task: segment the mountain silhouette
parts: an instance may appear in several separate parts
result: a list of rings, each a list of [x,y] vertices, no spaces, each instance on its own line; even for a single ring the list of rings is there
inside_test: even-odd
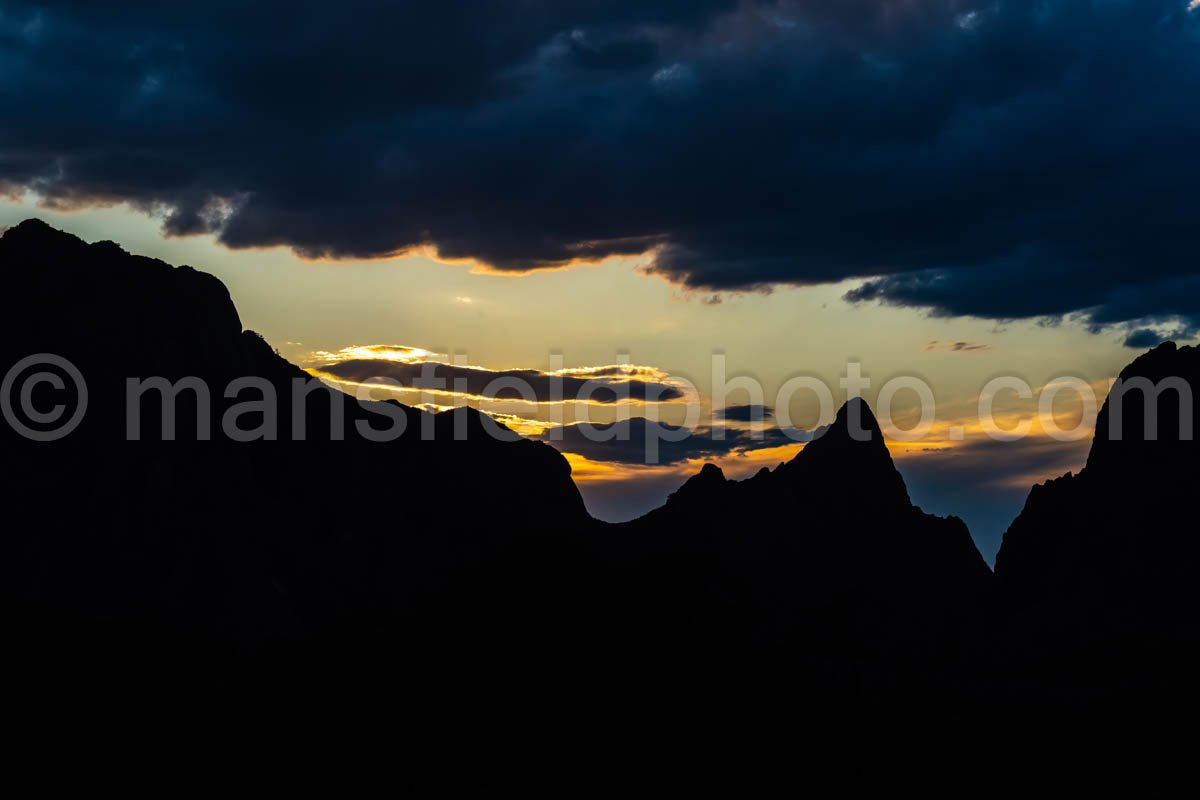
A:
[[[925,636],[957,636],[958,629],[990,588],[992,575],[961,520],[928,515],[912,504],[902,478],[893,463],[877,421],[865,402],[855,398],[842,407],[829,427],[788,462],[744,481],[728,481],[717,466],[708,464],[661,507],[629,525],[644,542],[658,539],[660,549],[669,554],[704,547],[762,596],[760,613],[778,616],[782,622],[817,618],[826,632],[836,632],[843,646],[856,630],[864,637],[852,644],[877,650],[887,640],[898,646],[930,645]]]
[[[207,426],[216,434],[207,450],[221,450],[221,421],[235,400],[221,394],[230,381],[250,375],[269,380],[280,398],[276,442],[266,442],[252,454],[270,459],[288,448],[298,428],[306,441],[328,442],[335,430],[345,432],[339,450],[354,450],[354,466],[337,470],[311,463],[302,464],[303,470],[325,470],[327,474],[306,476],[306,480],[331,479],[347,484],[339,489],[367,492],[384,487],[375,474],[376,468],[390,472],[392,484],[414,481],[414,495],[428,497],[428,502],[404,510],[421,517],[445,509],[437,487],[452,481],[482,500],[482,506],[456,504],[455,513],[483,513],[487,502],[503,502],[508,508],[522,508],[530,525],[580,522],[587,517],[565,460],[549,446],[510,435],[490,435],[481,414],[467,407],[433,416],[395,403],[358,403],[314,381],[304,371],[282,359],[259,335],[244,329],[227,291],[216,278],[188,267],[175,268],[157,260],[129,255],[111,242],[88,244],[33,219],[8,229],[0,240],[0,258],[12,303],[0,323],[4,354],[12,362],[32,353],[55,353],[72,361],[88,379],[89,409],[80,431],[70,440],[107,441],[126,439],[126,380],[159,376],[175,382],[191,375],[209,384],[212,403]],[[402,437],[379,448],[362,436],[359,422],[372,429],[388,429],[384,404],[404,418]],[[196,405],[192,392],[180,392],[176,439],[195,441]],[[161,439],[158,404],[146,401],[140,427],[142,440]],[[308,383],[304,419],[295,420],[289,399],[294,380]],[[535,503],[523,490],[531,481],[542,490]],[[432,430],[440,446],[427,448],[422,431]],[[272,469],[296,470],[285,463],[270,463]],[[502,431],[500,424],[487,420],[488,429]],[[419,451],[420,469],[410,458]]]
[[[1200,349],[1165,343],[1127,365],[1099,413],[1093,445],[1084,468],[1033,488],[1022,512],[1007,531],[995,563],[1008,618],[1021,640],[1038,641],[1037,653],[1059,660],[1057,668],[1105,682],[1118,670],[1127,681],[1148,670],[1157,682],[1184,663],[1183,656],[1200,642],[1200,587],[1194,578],[1200,563],[1200,542],[1194,534],[1196,476],[1200,447],[1188,429],[1197,412],[1192,387],[1200,386]]]
[[[1111,401],[1104,406],[1086,469],[1034,488],[990,572],[960,519],[935,517],[914,506],[867,403],[855,399],[789,462],[736,482],[709,463],[647,516],[616,526],[588,516],[564,458],[547,444],[524,440],[470,408],[433,415],[393,402],[362,402],[313,381],[243,325],[224,285],[202,272],[128,254],[111,241],[89,244],[31,219],[0,236],[0,265],[10,301],[0,320],[0,366],[42,353],[65,356],[87,380],[88,410],[77,431],[59,441],[33,441],[0,424],[0,491],[11,520],[0,542],[0,633],[7,644],[4,735],[12,774],[35,778],[48,794],[248,795],[391,790],[421,795],[669,793],[876,792],[903,788],[955,797],[1139,789],[1186,767],[1189,738],[1167,736],[1155,709],[1198,710],[1190,667],[1197,653],[1194,512],[1196,445],[1183,437],[1178,396],[1162,394],[1157,439],[1144,435],[1149,406],[1133,392],[1122,403],[1123,438],[1114,441]],[[246,396],[225,397],[225,385],[250,376],[286,399],[298,382],[306,388],[301,405],[281,404],[273,436],[234,441],[219,431]],[[175,441],[164,437],[161,405],[146,402],[134,419],[127,414],[128,380],[154,376],[214,386],[207,404],[192,390],[178,396]],[[1122,378],[1199,378],[1198,351],[1166,344],[1133,362]],[[238,414],[249,431],[269,430],[265,411]],[[404,432],[381,442],[372,432],[401,420]],[[61,401],[63,392],[43,384],[40,408]]]
[[[1200,349],[1166,343],[1138,358],[1121,372],[1118,380],[1127,386],[1118,403],[1111,394],[1098,415],[1095,439],[1084,468],[1078,475],[1069,474],[1034,488],[1021,514],[1006,533],[996,561],[996,574],[1011,602],[1037,615],[1040,625],[1057,628],[1056,637],[1114,636],[1121,631],[1140,636],[1152,629],[1191,638],[1200,634],[1195,612],[1200,609],[1200,589],[1193,578],[1200,561],[1200,540],[1188,533],[1193,527],[1197,465],[1200,461],[1200,446],[1192,436],[1181,437],[1181,418],[1194,419],[1196,407],[1190,387],[1200,385]],[[1147,417],[1157,422],[1157,430],[1147,430]]]
[[[1195,490],[1199,448],[1181,421],[1195,419],[1193,388],[1200,382],[1200,349],[1165,343],[1126,366],[1099,413],[1094,440],[1084,469],[1033,487],[1021,513],[1006,532],[996,560],[996,591],[989,623],[993,640],[988,669],[1008,696],[1014,737],[1021,736],[1027,752],[1049,756],[1074,769],[1073,779],[1107,791],[1144,794],[1178,781],[1195,742],[1192,736],[1179,733],[1174,721],[1193,718],[1200,708],[1193,668],[1200,653],[1200,594],[1195,577],[1200,561],[1200,544],[1195,535]]]
[[[91,770],[138,776],[141,783],[180,794],[206,757],[233,767],[258,734],[271,742],[255,772],[265,777],[292,748],[308,747],[319,727],[348,724],[336,711],[348,686],[384,688],[365,677],[382,663],[395,666],[389,680],[414,680],[443,670],[468,630],[477,631],[480,651],[504,637],[508,628],[486,620],[511,608],[484,599],[499,588],[569,580],[589,518],[564,458],[547,444],[489,433],[479,412],[466,408],[432,415],[391,402],[387,409],[405,418],[404,434],[393,441],[371,441],[358,427],[387,428],[381,403],[360,404],[316,383],[304,396],[303,419],[287,401],[294,382],[312,380],[242,325],[226,289],[211,275],[128,254],[111,242],[88,244],[36,220],[7,229],[0,241],[0,262],[10,302],[0,321],[0,359],[8,366],[31,354],[52,353],[69,359],[87,380],[88,412],[77,430],[59,442],[31,441],[0,425],[0,484],[5,502],[21,507],[26,523],[9,527],[0,545],[0,579],[4,632],[14,649],[13,725],[28,724],[37,734],[17,737],[37,758],[63,758],[52,771],[63,792],[87,788],[70,783]],[[237,400],[223,396],[228,381],[247,376],[265,379],[280,397],[277,439],[237,443],[222,435],[222,419]],[[176,441],[164,441],[157,397],[142,404],[140,441],[126,441],[126,380],[199,378],[212,389],[208,412],[190,390],[179,394]],[[73,727],[101,724],[79,716],[91,708],[109,708],[107,740],[97,731],[72,744]],[[216,713],[245,730],[240,739],[202,733]],[[205,425],[215,434],[207,441],[196,435]],[[51,392],[42,408],[62,399]],[[154,754],[149,768],[138,753]]]

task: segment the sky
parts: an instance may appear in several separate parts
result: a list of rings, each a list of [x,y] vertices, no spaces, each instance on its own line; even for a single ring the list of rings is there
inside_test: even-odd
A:
[[[635,388],[631,402],[529,403],[399,392],[405,402],[471,402],[566,451],[590,509],[604,519],[628,519],[655,506],[707,459],[737,478],[791,457],[823,420],[810,396],[778,409],[773,399],[790,378],[817,376],[835,389],[852,362],[871,380],[868,401],[893,377],[916,376],[933,389],[937,421],[920,440],[889,442],[915,501],[932,513],[962,515],[989,559],[1033,483],[1082,465],[1090,417],[1066,390],[1050,415],[1080,429],[1076,442],[1052,439],[1039,423],[1019,442],[997,442],[979,429],[976,400],[990,379],[1011,375],[1033,386],[1035,398],[997,401],[1012,418],[1037,418],[1042,387],[1075,378],[1102,393],[1125,362],[1162,339],[1194,340],[1200,315],[1200,272],[1193,257],[1200,122],[1200,18],[1189,0],[693,0],[689,2],[492,0],[435,3],[299,2],[0,2],[0,226],[35,215],[77,235],[212,272],[228,285],[246,325],[314,374],[346,384],[381,371],[407,381],[420,365],[437,362],[475,387],[507,374],[542,380],[548,373]],[[697,434],[663,449],[654,465],[627,441],[601,446],[578,437],[577,414],[644,429],[643,416],[685,423],[676,390],[694,384],[701,413]],[[754,377],[765,397],[731,395],[724,406],[771,405],[722,413],[714,397],[714,357],[729,376]],[[902,390],[894,401],[897,431],[916,422],[916,395]],[[703,435],[722,418],[731,433],[722,443]],[[755,417],[768,429],[761,441],[748,434]]]

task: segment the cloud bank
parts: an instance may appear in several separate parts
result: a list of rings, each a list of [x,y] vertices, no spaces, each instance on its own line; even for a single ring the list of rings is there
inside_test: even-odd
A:
[[[351,346],[335,353],[319,352],[310,355],[317,365],[308,369],[315,376],[341,383],[360,385],[379,385],[424,391],[432,395],[458,396],[477,400],[522,401],[538,404],[572,402],[607,405],[630,401],[644,403],[667,403],[686,399],[686,394],[665,372],[653,367],[625,364],[584,367],[549,372],[529,368],[497,370],[475,365],[448,363],[440,356],[424,349],[400,345]]]
[[[700,427],[693,430],[641,417],[633,417],[613,423],[574,423],[547,429],[540,436],[561,451],[580,455],[592,461],[634,465],[675,465],[698,459],[717,458],[809,442],[823,434],[826,428],[821,426],[814,431],[766,425],[758,430]]]
[[[309,257],[373,257],[432,247],[445,259],[473,258],[500,270],[527,271],[616,255],[647,254],[649,269],[678,283],[707,290],[740,290],[861,279],[849,300],[925,308],[936,314],[1008,319],[1076,316],[1091,326],[1192,335],[1200,316],[1200,274],[1194,253],[1200,171],[1200,22],[1186,0],[608,0],[482,0],[384,5],[364,0],[173,3],[9,0],[0,6],[0,193],[31,190],[56,207],[124,201],[161,216],[168,234],[213,233],[229,247],[286,245]]]

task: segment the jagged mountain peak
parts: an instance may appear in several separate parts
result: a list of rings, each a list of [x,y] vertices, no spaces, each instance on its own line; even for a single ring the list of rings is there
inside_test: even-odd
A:
[[[868,403],[860,398],[852,398],[839,411],[835,420],[823,434],[807,445],[789,462],[776,471],[796,491],[819,487],[821,491],[829,500],[863,498],[892,506],[910,507],[911,503],[903,480],[895,467],[878,423]]]
[[[7,248],[36,249],[51,255],[65,248],[112,248],[123,251],[118,245],[110,241],[98,242],[91,244],[72,234],[56,228],[39,218],[29,218],[0,231],[0,240]]]
[[[1200,386],[1200,348],[1167,342],[1144,353],[1124,368],[1105,401],[1096,420],[1096,430],[1084,473],[1093,479],[1114,478],[1139,482],[1168,480],[1174,481],[1189,472],[1199,448],[1194,432],[1196,406],[1195,387]]]
[[[1200,384],[1200,349],[1165,343],[1141,355],[1119,374],[1126,390],[1114,385],[1100,413],[1086,467],[1076,475],[1069,474],[1033,488],[1020,515],[1007,530],[996,559],[996,572],[1011,603],[1029,613],[1023,623],[1056,637],[1111,636],[1134,627],[1168,631],[1170,637],[1193,626],[1200,593],[1195,590],[1194,570],[1200,563],[1200,544],[1192,534],[1196,471],[1200,450],[1194,436],[1183,435],[1181,418],[1194,422],[1196,407],[1193,388]]]
[[[722,489],[728,481],[720,467],[711,463],[706,463],[699,472],[691,477],[675,492],[668,499],[668,505],[688,505],[699,502],[703,502],[705,498],[714,498],[713,492]]]
[[[820,451],[827,449],[858,445],[886,455],[887,450],[883,433],[869,404],[861,398],[856,397],[849,400],[841,406],[833,422],[817,435],[805,449]]]
[[[380,414],[381,403],[363,405],[338,391],[302,396],[303,404],[293,403],[294,384],[310,376],[275,352],[260,335],[245,330],[226,286],[206,272],[129,253],[108,240],[91,244],[33,218],[7,229],[0,240],[0,268],[9,280],[10,308],[0,319],[0,355],[7,364],[34,353],[55,353],[75,366],[87,382],[89,406],[75,439],[111,443],[124,441],[129,426],[125,379],[160,377],[173,382],[186,376],[201,380],[211,401],[203,414],[213,439],[223,440],[223,411],[233,398],[224,392],[238,378],[263,378],[274,387],[275,425],[269,438],[283,440],[256,453],[265,471],[283,474],[304,464],[316,483],[341,486],[362,470],[390,476],[408,491],[424,497],[423,515],[434,515],[440,501],[462,519],[486,520],[488,500],[464,507],[455,492],[490,498],[492,503],[547,528],[560,519],[583,525],[589,522],[566,460],[548,445],[529,442],[471,408],[431,416],[392,401],[389,415]],[[321,441],[333,446],[339,455],[318,463],[285,455],[285,440]],[[160,410],[154,399],[142,405],[142,432],[160,431]],[[184,442],[201,426],[201,412],[177,414]],[[124,457],[126,451],[117,444],[106,458]],[[398,430],[393,439],[374,436],[380,430]],[[212,463],[215,474],[228,465]],[[342,460],[355,466],[345,471]]]
[[[54,228],[39,218],[28,218],[20,222],[7,227],[0,236],[6,238],[13,236],[19,238],[25,236],[49,236],[76,238],[69,234]]]

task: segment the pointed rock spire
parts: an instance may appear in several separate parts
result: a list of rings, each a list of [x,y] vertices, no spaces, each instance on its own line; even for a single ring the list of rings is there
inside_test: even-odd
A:
[[[895,467],[878,423],[868,404],[860,398],[853,398],[840,408],[835,420],[821,436],[810,443],[794,458],[778,471],[796,490],[814,491],[832,501],[839,498],[853,502],[857,497],[890,506],[910,506],[911,502],[902,478]]]
[[[714,464],[707,462],[698,473],[690,478],[675,492],[668,499],[668,505],[688,505],[707,497],[711,498],[713,491],[723,488],[727,480],[722,470]]]

